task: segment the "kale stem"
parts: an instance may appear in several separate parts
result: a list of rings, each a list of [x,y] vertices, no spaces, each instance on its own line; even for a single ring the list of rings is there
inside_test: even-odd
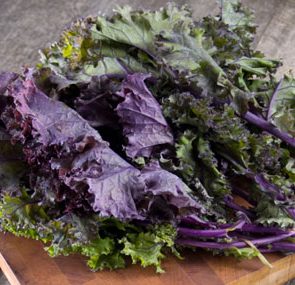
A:
[[[227,243],[223,242],[211,241],[202,241],[194,239],[184,238],[180,238],[176,240],[177,244],[185,246],[189,246],[202,248],[215,249],[220,249],[220,250],[232,248],[232,247],[243,248],[247,247],[247,243],[244,241],[239,240],[237,241]],[[279,243],[279,241],[282,241],[287,238],[295,235],[295,232],[290,232],[288,233],[279,235],[275,235],[258,239],[253,239],[249,241],[256,246],[272,244],[275,245],[282,247],[283,242]],[[293,251],[294,249],[295,251],[295,244],[291,243],[287,243],[286,249],[287,247]],[[285,242],[284,245],[286,244]]]
[[[274,105],[279,91],[283,81],[283,79],[281,79],[277,85],[274,92],[273,93],[271,97],[268,109],[267,116],[267,121],[270,122],[271,118],[271,111]]]
[[[248,111],[242,116],[246,121],[247,121],[252,124],[271,134],[276,137],[280,139],[287,144],[294,148],[295,148],[295,138],[291,137],[287,132],[281,131],[272,124],[271,123],[256,115]]]
[[[289,251],[294,252],[295,250],[295,243],[289,242],[277,242],[272,244],[271,249],[273,249],[277,251]]]

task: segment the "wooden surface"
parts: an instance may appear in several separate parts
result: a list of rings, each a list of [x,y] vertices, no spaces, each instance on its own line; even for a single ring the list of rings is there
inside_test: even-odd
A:
[[[74,256],[50,258],[44,250],[40,242],[15,237],[9,234],[0,234],[0,249],[6,261],[3,268],[4,273],[12,280],[11,285],[27,284],[32,285],[134,285],[221,285],[227,284],[234,285],[270,285],[283,284],[287,281],[295,277],[295,255],[284,257],[280,255],[266,255],[267,259],[272,263],[273,268],[269,268],[261,264],[259,260],[246,260],[240,262],[233,258],[227,257],[214,257],[207,253],[202,251],[190,252],[188,251],[184,253],[185,260],[179,260],[173,257],[170,257],[162,263],[167,274],[156,274],[154,268],[149,268],[143,269],[136,265],[130,265],[125,269],[110,272],[106,271],[94,273],[89,271],[85,264],[84,259],[80,256]],[[7,264],[14,270],[13,274],[9,268],[6,272]],[[3,259],[0,258],[0,266],[3,266]]]
[[[283,257],[279,255],[266,256],[273,265],[272,269],[265,267],[257,260],[239,262],[232,258],[220,257],[213,257],[201,251],[194,253],[186,252],[184,262],[169,257],[163,264],[168,274],[156,275],[151,267],[143,270],[136,266],[130,266],[125,270],[110,272],[91,273],[87,268],[82,257],[60,257],[53,259],[49,258],[38,242],[17,238],[10,235],[0,234],[0,266],[9,279],[12,285],[21,284],[44,285],[69,285],[115,285],[119,284],[136,285],[184,284],[217,285],[225,284],[238,285],[270,285],[281,284],[295,277],[295,256]],[[90,14],[95,14],[100,10],[108,14],[117,4],[129,4],[136,8],[141,7],[152,9],[157,9],[166,4],[167,0],[80,0],[76,1],[60,0],[0,0],[0,70],[19,70],[21,65],[33,65],[38,59],[38,49],[57,39],[63,28],[73,20],[80,16],[86,16]],[[243,2],[255,11],[257,22],[259,26],[255,46],[271,57],[283,58],[285,65],[279,72],[279,76],[291,68],[295,70],[295,0],[244,0]],[[195,17],[201,17],[208,14],[214,14],[219,10],[215,0],[178,0],[177,3],[191,5]]]
[[[21,284],[18,279],[15,273],[2,254],[0,252],[0,267],[6,278],[7,279],[2,281],[7,283],[8,280],[9,284],[18,285],[20,285]]]

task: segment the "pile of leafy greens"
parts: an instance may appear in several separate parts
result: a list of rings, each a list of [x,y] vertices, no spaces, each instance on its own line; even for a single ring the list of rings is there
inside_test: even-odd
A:
[[[217,254],[231,255],[241,258],[259,257],[265,264],[264,252],[295,252],[295,78],[290,74],[277,81],[274,75],[281,61],[269,59],[251,47],[255,30],[252,13],[234,0],[225,1],[220,15],[195,21],[187,7],[177,7],[172,4],[158,11],[135,11],[127,6],[119,9],[110,17],[90,17],[78,20],[62,34],[58,42],[41,51],[41,62],[34,68],[26,68],[22,74],[5,72],[0,74],[0,175],[0,229],[19,236],[41,240],[50,256],[80,253],[88,258],[87,264],[93,270],[123,268],[127,257],[143,266],[154,265],[158,273],[162,272],[161,261],[169,251],[179,258],[182,247],[201,248]]]

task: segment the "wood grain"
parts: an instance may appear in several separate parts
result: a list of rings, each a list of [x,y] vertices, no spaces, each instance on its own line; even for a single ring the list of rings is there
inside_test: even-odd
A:
[[[10,268],[10,272],[5,271],[12,285],[24,284],[29,285],[119,285],[162,285],[166,284],[173,285],[244,285],[248,284],[267,285],[280,285],[295,277],[295,255],[285,256],[278,254],[265,255],[274,268],[269,268],[262,265],[258,259],[238,261],[234,258],[228,257],[215,257],[208,253],[201,251],[192,252],[187,249],[184,253],[184,260],[179,260],[173,257],[168,257],[163,264],[167,274],[156,274],[154,268],[149,268],[143,269],[136,265],[129,264],[126,269],[114,271],[106,271],[93,273],[86,267],[84,258],[80,256],[74,256],[50,258],[44,250],[40,242],[16,237],[10,234],[0,234],[0,250],[5,258],[0,260],[0,267],[5,266]]]
[[[264,51],[268,55],[273,57],[283,59],[284,65],[280,69],[277,76],[281,76],[286,73],[291,69],[295,70],[295,28],[294,30],[295,22],[295,0],[289,0],[287,1],[276,1],[278,4],[275,10],[275,14],[273,15],[264,32],[260,38],[258,43],[257,48]]]
[[[20,285],[20,283],[11,267],[9,265],[6,260],[0,252],[0,267],[3,273],[6,277],[9,283],[15,285]]]

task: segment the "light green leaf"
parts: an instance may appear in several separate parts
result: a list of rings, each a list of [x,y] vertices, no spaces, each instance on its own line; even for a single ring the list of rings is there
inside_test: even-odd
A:
[[[150,266],[152,265],[156,267],[157,273],[163,273],[164,271],[161,267],[161,261],[165,256],[162,251],[166,247],[172,249],[172,252],[178,256],[179,256],[178,252],[174,249],[174,239],[176,235],[176,231],[173,227],[169,225],[165,226],[164,225],[156,228],[151,231],[147,232],[142,232],[138,234],[127,234],[127,237],[122,238],[120,242],[125,246],[121,252],[124,254],[131,257],[133,264],[138,262],[144,267]]]
[[[290,228],[295,227],[295,221],[291,218],[288,215],[283,209],[281,209],[279,205],[276,205],[272,202],[266,197],[263,197],[265,198],[259,200],[256,209],[255,209],[259,217],[255,222],[260,223],[266,226],[271,226],[276,225],[282,228]]]
[[[228,62],[228,65],[232,65],[239,66],[245,73],[245,71],[259,76],[266,76],[267,72],[270,72],[274,70],[279,66],[280,62],[281,61],[271,59],[252,57],[251,58],[245,57],[241,57],[239,60],[233,61]]]
[[[268,117],[270,121],[280,129],[284,131],[288,132],[295,137],[295,78],[291,75],[285,75],[279,87],[275,92],[270,104],[269,109]]]

